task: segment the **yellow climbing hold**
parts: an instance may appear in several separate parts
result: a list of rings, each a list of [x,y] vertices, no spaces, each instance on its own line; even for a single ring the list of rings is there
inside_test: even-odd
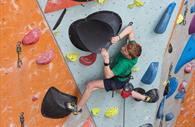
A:
[[[58,31],[56,31],[52,34],[54,34],[54,36],[56,36],[61,32]]]
[[[98,2],[96,3],[103,4],[104,4],[106,0],[95,0]]]
[[[163,86],[166,87],[169,82],[170,81],[164,81]]]
[[[78,53],[76,52],[72,53],[68,53],[67,52],[66,57],[69,61],[74,62],[78,59]]]
[[[134,0],[134,3],[133,4],[129,4],[128,7],[129,8],[131,9],[135,7],[140,7],[144,5],[144,4],[145,3],[140,0]]]
[[[176,23],[179,24],[181,24],[183,22],[184,18],[182,14],[180,14],[177,19]]]
[[[134,66],[131,70],[132,72],[136,72],[140,71],[140,68],[136,66]]]
[[[119,111],[117,107],[112,107],[110,108],[106,111],[104,115],[106,116],[104,117],[112,118],[112,117],[117,115]]]
[[[100,112],[100,108],[93,108],[91,111],[91,112],[93,115],[94,116],[98,116]]]

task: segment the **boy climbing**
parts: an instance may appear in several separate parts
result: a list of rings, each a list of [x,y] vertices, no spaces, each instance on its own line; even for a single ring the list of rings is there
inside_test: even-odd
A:
[[[90,81],[87,85],[83,95],[77,105],[70,103],[66,105],[75,115],[82,111],[82,108],[86,103],[90,96],[93,91],[100,89],[105,89],[106,91],[110,91],[119,89],[119,90],[123,88],[129,81],[132,67],[137,63],[138,59],[138,58],[141,54],[142,50],[142,48],[135,40],[135,34],[133,28],[129,25],[119,34],[118,35],[111,38],[111,42],[112,44],[116,44],[120,40],[125,37],[128,36],[127,43],[121,49],[119,53],[114,60],[112,66],[110,64],[110,59],[108,51],[104,48],[101,50],[101,54],[103,59],[104,65],[104,75],[105,79],[101,80],[98,80]],[[154,93],[149,93],[141,94],[134,89],[131,89],[131,93],[130,95],[134,98],[138,100],[141,100],[148,103],[155,103],[158,99],[158,92]]]

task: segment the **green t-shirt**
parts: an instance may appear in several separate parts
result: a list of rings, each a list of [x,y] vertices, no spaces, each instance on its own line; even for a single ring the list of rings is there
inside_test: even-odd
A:
[[[133,66],[137,63],[138,59],[137,57],[132,59],[129,59],[122,55],[122,53],[119,53],[114,60],[112,68],[112,70],[116,77],[117,76],[125,76],[129,75]],[[124,81],[128,79],[129,78],[119,78],[119,77],[117,78],[121,81]]]

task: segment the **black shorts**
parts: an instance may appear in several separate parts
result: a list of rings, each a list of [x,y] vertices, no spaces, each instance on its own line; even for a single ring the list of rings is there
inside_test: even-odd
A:
[[[121,81],[117,79],[119,78],[115,77],[113,77],[109,79],[105,79],[103,80],[105,89],[107,91],[113,90],[122,89],[124,86],[128,81],[129,80],[125,81]]]

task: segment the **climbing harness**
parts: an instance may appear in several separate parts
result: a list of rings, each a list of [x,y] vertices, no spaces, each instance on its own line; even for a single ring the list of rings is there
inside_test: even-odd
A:
[[[19,42],[21,41],[17,42],[16,46],[16,50],[18,55],[17,67],[20,68],[22,65],[21,52],[22,54],[21,42]]]
[[[21,112],[19,117],[20,119],[21,127],[24,127],[24,112]]]

